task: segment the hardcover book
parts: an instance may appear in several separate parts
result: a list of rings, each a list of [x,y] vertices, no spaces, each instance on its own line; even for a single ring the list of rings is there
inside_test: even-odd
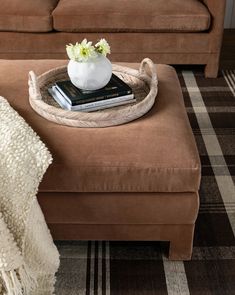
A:
[[[132,103],[136,102],[136,99],[135,99],[133,94],[111,98],[106,100],[90,102],[82,104],[71,106],[73,105],[69,104],[62,94],[60,93],[56,87],[57,86],[52,86],[52,87],[48,89],[48,91],[58,104],[64,109],[70,110],[73,111],[82,111],[89,112],[113,107]]]
[[[98,90],[93,91],[83,90],[78,88],[74,86],[70,80],[63,81],[59,82],[56,83],[55,86],[59,92],[63,95],[67,102],[73,106],[76,105],[108,99],[132,94],[132,89],[123,81],[118,77],[115,75],[113,73],[109,83],[103,88]]]

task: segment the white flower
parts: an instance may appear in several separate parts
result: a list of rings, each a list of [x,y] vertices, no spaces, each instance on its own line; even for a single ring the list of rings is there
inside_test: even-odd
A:
[[[70,59],[76,61],[76,58],[74,50],[74,45],[72,44],[68,44],[70,45],[66,45],[66,48],[67,54],[69,58]]]
[[[76,43],[75,48],[75,54],[77,57],[79,62],[80,61],[86,61],[91,58],[96,57],[96,54],[94,46],[92,46],[92,42],[87,42],[87,39],[84,39],[80,44]]]
[[[108,43],[105,39],[100,39],[100,40],[95,46],[96,51],[99,53],[104,55],[105,57],[106,55],[111,53],[110,47]]]
[[[75,45],[70,44],[66,46],[66,50],[68,55],[70,59],[80,62],[82,62],[86,61],[91,58],[96,57],[97,54],[96,54],[94,46],[92,46],[92,42],[87,42],[87,39],[85,39],[80,43],[77,42]]]
[[[95,46],[96,47],[92,46],[92,42],[88,42],[86,38],[80,43],[77,42],[74,46],[73,44],[66,45],[66,49],[69,59],[79,62],[85,62],[92,58],[96,58],[98,53],[103,55],[106,56],[109,52],[110,54],[110,47],[108,43],[105,39],[101,39]]]

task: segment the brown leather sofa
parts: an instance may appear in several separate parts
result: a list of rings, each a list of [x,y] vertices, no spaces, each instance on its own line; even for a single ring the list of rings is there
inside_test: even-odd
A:
[[[94,41],[102,37],[106,38],[110,42],[112,50],[111,58],[113,61],[138,62],[145,57],[149,57],[157,63],[176,64],[199,64],[206,65],[205,70],[206,77],[217,77],[222,36],[225,5],[226,0],[204,0],[200,1],[194,0],[137,0],[117,0],[113,1],[107,0],[94,1],[82,0],[13,0],[9,1],[1,1],[0,18],[0,59],[66,59],[65,44],[76,42],[86,37]]]

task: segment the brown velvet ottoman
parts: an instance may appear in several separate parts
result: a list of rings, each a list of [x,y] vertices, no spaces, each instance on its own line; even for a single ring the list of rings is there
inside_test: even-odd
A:
[[[65,61],[42,60],[34,61],[8,61],[0,60],[0,94],[8,99],[11,104],[25,119],[40,136],[52,153],[54,160],[45,175],[38,194],[38,199],[54,239],[71,240],[135,240],[170,241],[170,259],[190,259],[192,251],[194,228],[195,221],[198,213],[199,203],[198,191],[200,182],[200,163],[197,150],[185,109],[177,76],[173,68],[165,65],[158,65],[159,92],[155,105],[150,112],[140,119],[125,125],[115,127],[92,129],[67,127],[53,123],[44,119],[32,110],[28,101],[28,89],[27,82],[29,69],[39,74],[53,67],[65,64]],[[134,67],[139,65],[129,64]]]

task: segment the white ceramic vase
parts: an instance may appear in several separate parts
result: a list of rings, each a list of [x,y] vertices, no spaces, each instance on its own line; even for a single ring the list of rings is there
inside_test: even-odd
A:
[[[89,60],[85,62],[78,62],[71,60],[69,61],[67,69],[68,69],[68,74],[72,83],[77,87],[84,90],[96,90],[106,86],[110,79],[112,75],[112,65],[110,61],[104,56],[98,53],[98,56]]]

